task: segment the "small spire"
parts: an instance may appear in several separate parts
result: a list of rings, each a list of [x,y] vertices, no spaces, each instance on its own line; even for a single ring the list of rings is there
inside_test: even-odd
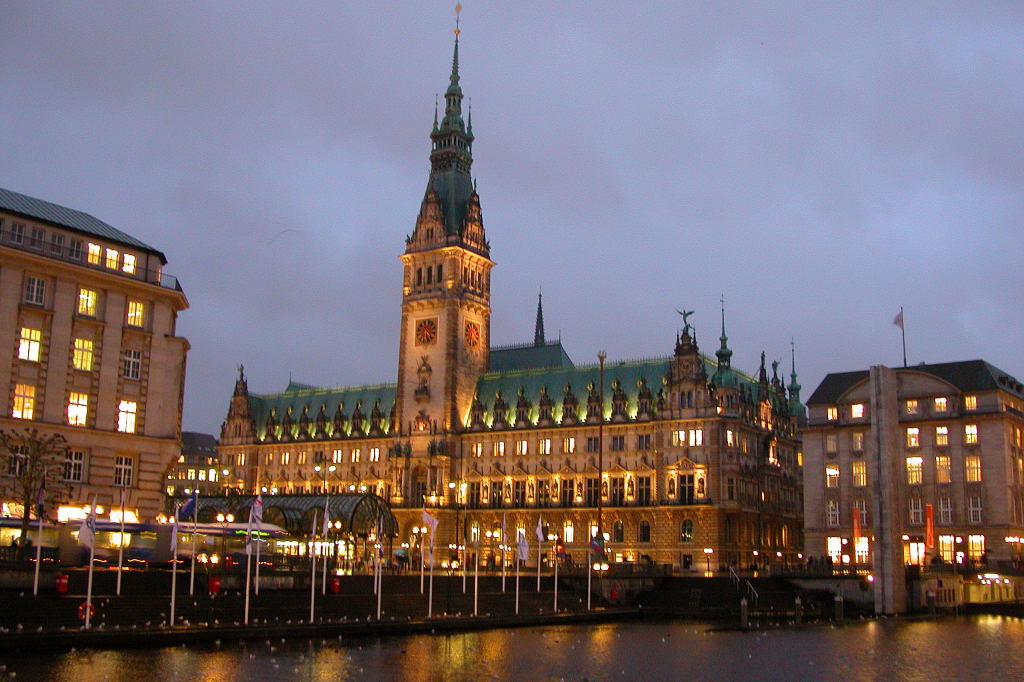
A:
[[[724,293],[720,299],[721,307],[721,325],[720,348],[716,351],[719,367],[723,369],[730,368],[732,351],[728,347],[728,338],[726,333],[725,320]]]
[[[472,135],[472,97],[469,98],[468,107],[467,130],[467,134]]]
[[[437,93],[435,93],[435,107],[433,125],[433,132],[437,132],[438,128],[438,115],[439,97]]]
[[[459,35],[461,34],[460,21],[460,16],[462,8],[461,3],[460,3],[455,6],[456,16],[456,26],[454,30],[455,38],[452,67],[451,81],[453,85],[457,85],[459,80],[458,67],[459,66],[458,62],[459,54],[458,50],[459,46]]]
[[[534,346],[538,347],[545,345],[545,338],[543,314],[542,301],[542,291],[539,289],[538,296],[538,302],[535,327],[535,331]]]

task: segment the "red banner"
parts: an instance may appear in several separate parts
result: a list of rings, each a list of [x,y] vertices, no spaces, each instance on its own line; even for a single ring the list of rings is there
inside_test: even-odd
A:
[[[925,537],[927,550],[935,547],[934,533],[933,510],[933,504],[925,504],[925,514],[926,532]]]
[[[853,502],[852,509],[852,516],[853,538],[854,545],[856,548],[856,539],[861,536],[861,516],[859,508],[857,504]]]

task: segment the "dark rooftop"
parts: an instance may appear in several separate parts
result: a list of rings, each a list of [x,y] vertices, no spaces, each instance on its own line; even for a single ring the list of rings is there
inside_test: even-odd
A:
[[[930,374],[951,384],[961,391],[980,391],[1002,389],[1024,400],[1024,385],[1012,376],[983,360],[965,361],[918,365],[895,369],[900,372],[909,371],[918,371]],[[834,403],[847,391],[858,383],[868,378],[868,370],[854,371],[828,374],[807,401],[807,405]]]

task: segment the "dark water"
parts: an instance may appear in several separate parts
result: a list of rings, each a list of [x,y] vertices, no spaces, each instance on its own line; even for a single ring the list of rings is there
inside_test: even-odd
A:
[[[78,651],[60,654],[7,656],[0,679],[32,680],[314,680],[626,680],[820,680],[927,680],[1024,679],[1024,620],[1000,617],[978,617],[928,622],[868,622],[841,627],[757,632],[712,632],[707,626],[690,623],[650,623],[547,627],[438,635],[290,641],[227,644],[223,647],[181,647],[119,651]]]

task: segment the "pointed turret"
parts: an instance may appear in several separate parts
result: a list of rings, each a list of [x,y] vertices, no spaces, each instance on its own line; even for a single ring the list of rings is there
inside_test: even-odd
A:
[[[728,337],[726,333],[724,303],[724,296],[721,302],[721,325],[720,348],[715,352],[718,362],[718,366],[716,371],[711,380],[714,385],[721,388],[725,387],[734,388],[738,386],[738,377],[731,368],[731,357],[733,352],[728,346]]]
[[[545,345],[545,339],[544,324],[542,302],[542,292],[538,292],[538,301],[535,328],[534,346],[539,347]]]
[[[802,387],[797,381],[797,375],[795,367],[795,343],[791,341],[791,381],[788,387],[789,406],[791,414],[798,417],[806,417],[806,407],[800,402],[800,391]]]

